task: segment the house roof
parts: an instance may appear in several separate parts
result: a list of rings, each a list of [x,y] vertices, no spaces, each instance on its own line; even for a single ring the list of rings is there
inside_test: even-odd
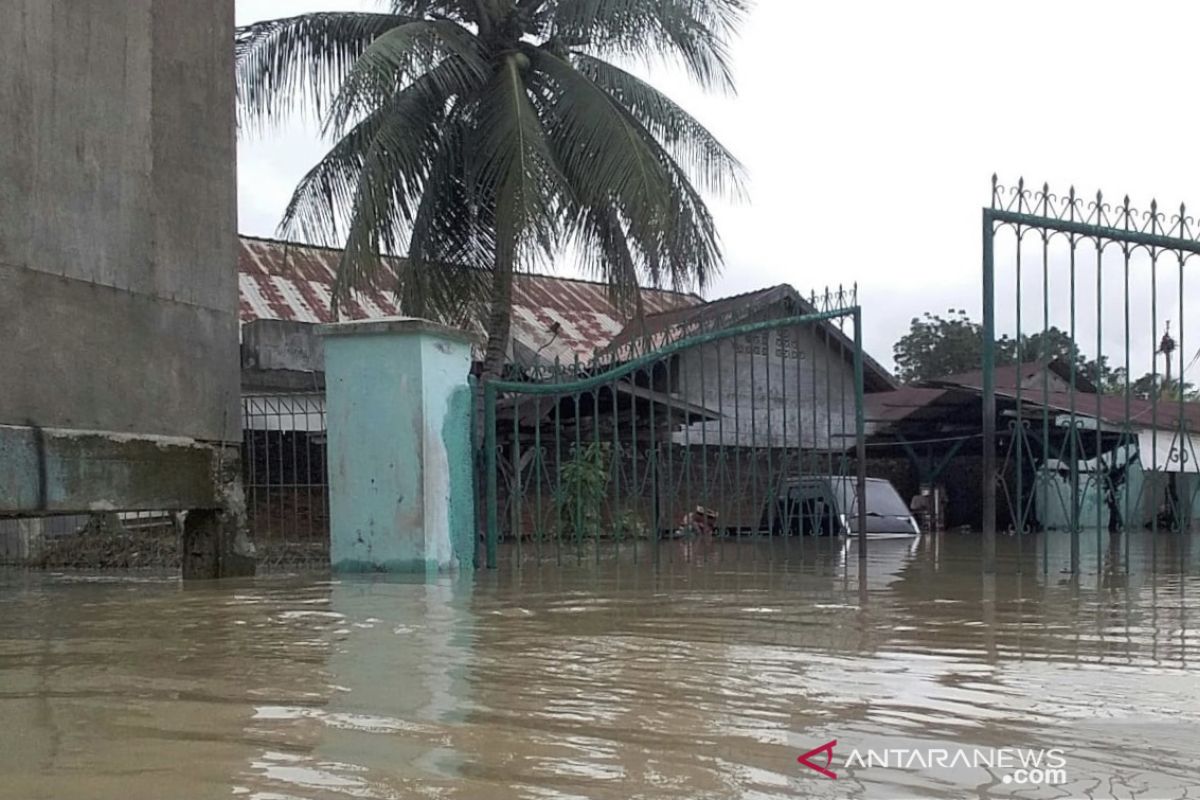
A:
[[[962,392],[951,389],[929,388],[903,386],[895,390],[870,394],[865,397],[865,414],[867,422],[882,423],[894,423],[906,420],[936,420],[950,410],[956,410],[962,403]]]
[[[1153,429],[1172,431],[1179,429],[1181,418],[1188,431],[1200,431],[1200,403],[1160,400],[1157,404],[1147,399],[1129,398],[1127,408],[1125,394],[1105,394],[1053,391],[1045,393],[1039,388],[1025,388],[1021,393],[1022,416],[1027,418],[1039,417],[1046,412],[1056,417],[1074,412],[1080,418],[1096,419],[1111,428],[1124,429],[1127,419],[1130,430]],[[896,425],[912,426],[930,422],[942,422],[952,419],[960,420],[965,409],[978,414],[981,390],[975,387],[956,386],[940,388],[916,387],[902,387],[894,391],[869,394],[865,399],[867,422],[885,426],[882,430],[889,430]],[[1010,409],[1017,401],[1016,386],[996,389],[996,396]]]
[[[1179,430],[1181,418],[1187,430],[1200,432],[1200,403],[1162,399],[1157,402],[1138,398],[1128,399],[1128,413],[1124,394],[1104,394],[1057,392],[1042,393],[1039,389],[1023,391],[1021,401],[1023,406],[1034,410],[1044,408],[1057,414],[1069,414],[1073,411],[1079,417],[1093,418],[1116,428],[1124,428],[1127,419],[1131,429]],[[1016,402],[1016,391],[1011,389],[997,390],[997,395]]]
[[[1070,364],[1060,359],[1031,361],[994,367],[995,389],[1016,389],[1018,385],[1041,390],[1042,386],[1038,379],[1047,370],[1064,381],[1071,382]],[[931,386],[960,386],[975,389],[983,389],[983,369],[941,377],[927,382]],[[1074,379],[1077,392],[1093,393],[1097,391],[1095,384],[1077,370]]]
[[[557,358],[567,364],[577,356],[582,360],[589,359],[626,327],[627,318],[610,300],[607,283],[535,274],[519,274],[514,282],[513,346],[520,362],[552,363]],[[266,319],[319,323],[335,322],[331,308],[332,290],[341,250],[242,235],[238,253],[240,320],[245,323]],[[399,258],[384,258],[385,274],[376,287],[355,293],[341,307],[342,319],[359,320],[402,315],[393,292]],[[666,290],[642,288],[642,305],[651,314],[704,303],[697,295]]]
[[[748,321],[753,315],[780,303],[794,315],[816,313],[817,307],[790,285],[781,285],[719,299],[700,305],[681,307],[657,313],[648,313],[642,320],[632,320],[609,344],[603,352],[615,361],[624,360],[624,355],[637,352],[639,347],[656,347],[692,335]],[[884,391],[896,388],[896,381],[882,365],[864,353],[865,383],[867,391]],[[843,346],[848,359],[853,359],[854,342],[835,324],[827,321],[820,325],[826,336]],[[826,304],[849,306],[856,302],[843,294],[839,296],[825,295]]]

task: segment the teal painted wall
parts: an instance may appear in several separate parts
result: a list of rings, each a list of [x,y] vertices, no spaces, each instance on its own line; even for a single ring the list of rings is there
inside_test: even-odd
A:
[[[1116,488],[1115,498],[1126,528],[1139,529],[1150,527],[1157,512],[1165,504],[1171,473],[1146,471],[1135,453],[1125,472],[1125,481]],[[1043,527],[1048,530],[1069,530],[1071,493],[1069,481],[1056,472],[1043,470],[1039,474],[1038,483],[1035,487],[1037,512]],[[1101,503],[1099,517],[1097,513],[1097,486],[1092,476],[1080,471],[1080,526],[1084,529],[1094,529],[1097,523],[1106,530],[1111,514],[1105,503]],[[1180,499],[1192,519],[1200,522],[1200,476],[1181,473],[1178,477]]]
[[[458,565],[474,566],[477,551],[474,454],[471,420],[473,412],[473,390],[469,387],[458,387],[451,392],[448,411],[444,421],[443,438],[449,451],[458,455],[450,459],[449,470],[450,534],[453,553]]]
[[[327,334],[325,341],[332,567],[341,572],[432,572],[473,566],[473,501],[470,438],[469,344],[423,331],[380,332],[377,326],[372,332]]]
[[[1178,494],[1182,516],[1189,521],[1193,529],[1200,527],[1200,475],[1192,473],[1178,473],[1177,478],[1177,483]]]
[[[1072,495],[1070,482],[1055,471],[1044,470],[1039,473],[1035,488],[1038,518],[1045,530],[1070,530]],[[1079,477],[1079,521],[1082,528],[1093,529],[1098,525],[1106,530],[1111,512],[1103,502],[1097,514],[1097,486],[1093,477],[1082,473]]]
[[[423,335],[421,356],[425,404],[425,468],[427,546],[441,564],[450,563],[457,567],[472,568],[474,563],[474,527],[473,454],[470,431],[472,393],[468,382],[471,361],[470,346],[463,342]]]
[[[1122,518],[1128,528],[1140,528],[1145,526],[1149,521],[1152,504],[1145,502],[1143,495],[1147,488],[1147,483],[1145,479],[1145,472],[1139,460],[1134,459],[1127,467],[1125,474],[1125,483],[1117,488],[1116,495],[1118,504],[1121,509]]]

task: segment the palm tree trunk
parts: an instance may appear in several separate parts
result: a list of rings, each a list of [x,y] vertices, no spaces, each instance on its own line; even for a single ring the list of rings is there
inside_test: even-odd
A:
[[[497,258],[493,279],[492,302],[487,328],[487,341],[482,373],[483,381],[500,378],[505,365],[511,328],[514,280],[512,265],[508,259]]]

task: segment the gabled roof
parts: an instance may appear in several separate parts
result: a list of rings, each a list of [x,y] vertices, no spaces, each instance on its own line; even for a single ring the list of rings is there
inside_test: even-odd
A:
[[[1040,380],[1044,371],[1048,371],[1062,380],[1068,382],[1072,380],[1069,363],[1057,358],[1049,360],[1038,360],[994,367],[995,386],[997,390],[1015,390],[1019,385],[1027,389],[1032,388],[1040,390],[1044,387]],[[925,383],[934,386],[960,386],[975,389],[983,389],[983,370],[974,370],[938,378]],[[1075,387],[1078,392],[1095,393],[1098,387],[1082,373],[1077,370],[1074,376]]]
[[[603,348],[626,326],[627,318],[611,301],[606,283],[534,274],[520,274],[515,278],[512,335],[515,360],[528,365],[555,361],[590,360],[596,350]],[[282,241],[241,236],[238,254],[241,323],[270,319],[317,323],[335,322],[330,305],[340,250]],[[343,320],[358,320],[403,315],[392,290],[396,279],[395,266],[403,260],[391,257],[384,260],[385,273],[375,288],[355,293],[340,309]],[[658,289],[642,289],[642,303],[649,314],[702,304],[700,296]]]
[[[780,304],[788,315],[800,315],[814,313],[818,310],[811,300],[805,298],[789,284],[776,286],[716,300],[700,305],[678,308],[658,313],[649,313],[641,320],[632,320],[601,353],[612,361],[622,361],[637,353],[694,335],[747,322],[762,312]],[[896,381],[882,365],[864,353],[864,383],[867,391],[884,391],[896,388]],[[837,344],[848,360],[853,360],[854,343],[836,324],[826,321],[818,326],[829,341]],[[823,304],[832,307],[853,305],[856,301],[843,294],[823,296]]]

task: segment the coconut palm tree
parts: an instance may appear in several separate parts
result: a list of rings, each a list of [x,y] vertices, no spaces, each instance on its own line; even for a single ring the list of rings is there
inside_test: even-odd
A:
[[[678,64],[702,87],[733,92],[726,45],[743,17],[748,0],[392,0],[386,13],[316,13],[246,25],[237,32],[236,51],[240,122],[245,129],[277,121],[296,111],[314,114],[332,143],[328,152],[298,184],[280,226],[282,234],[344,248],[334,295],[336,300],[380,278],[383,253],[408,255],[395,290],[406,312],[453,323],[473,314],[488,317],[484,376],[496,376],[503,364],[510,330],[514,274],[569,251],[579,254],[590,273],[601,277],[628,311],[638,311],[638,281],[703,289],[721,267],[719,239],[701,192],[732,196],[741,193],[742,167],[703,125],[656,89],[610,60],[615,57],[648,65]]]

